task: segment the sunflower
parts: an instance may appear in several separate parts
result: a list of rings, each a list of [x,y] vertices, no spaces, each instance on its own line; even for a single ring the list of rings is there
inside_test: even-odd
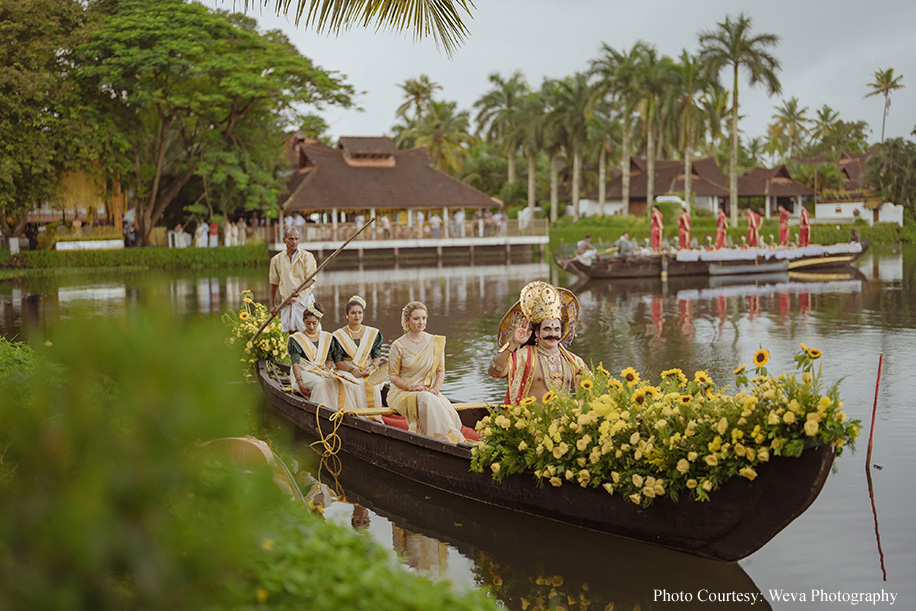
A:
[[[521,400],[520,404],[523,408],[524,407],[528,406],[536,402],[536,398],[534,396],[530,396]]]
[[[710,383],[713,382],[706,371],[696,371],[694,375],[694,380],[701,384]]]
[[[634,385],[639,382],[640,377],[638,371],[637,373],[633,367],[629,367],[623,370],[622,370],[620,374],[624,379],[628,385]]]
[[[587,391],[592,389],[593,387],[593,383],[591,380],[585,379],[580,382],[581,389],[582,388]]]
[[[733,371],[733,375],[739,375],[745,371],[746,365],[742,364]]]
[[[807,350],[806,348],[807,355],[812,359],[816,359],[822,356],[822,351],[814,348],[808,348]]]
[[[253,303],[253,300],[249,297],[245,297],[243,300],[244,303]]]
[[[641,406],[646,404],[646,388],[640,388],[633,393],[632,399],[633,403]]]
[[[754,367],[762,367],[767,364],[770,359],[770,354],[766,348],[762,348],[754,353]]]
[[[677,376],[677,375],[682,373],[682,371],[678,368],[674,368],[662,372],[660,377],[665,378],[671,376]]]
[[[800,345],[801,349],[806,352],[808,351],[808,348],[805,343],[801,342]]]
[[[252,292],[250,289],[246,289],[239,293],[239,296],[247,294],[252,294]]]
[[[685,406],[689,404],[692,400],[692,396],[690,395],[681,395],[679,399],[680,403]]]
[[[613,387],[619,389],[623,387],[623,385],[620,381],[615,378],[609,376],[608,381],[608,388]]]
[[[605,376],[610,377],[610,372],[603,367],[603,365],[599,364],[596,369],[597,371]]]
[[[542,404],[546,404],[548,403],[553,399],[555,395],[554,391],[551,390],[546,393],[542,396],[541,401]]]
[[[242,320],[246,320],[249,318],[249,314],[247,311],[243,311],[239,313],[239,318]]]

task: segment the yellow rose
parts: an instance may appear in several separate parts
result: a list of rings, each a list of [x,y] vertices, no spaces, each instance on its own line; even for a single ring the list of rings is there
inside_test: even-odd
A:
[[[678,461],[676,469],[682,474],[686,474],[690,467],[690,464],[688,460],[683,458]]]
[[[767,448],[761,448],[757,450],[757,457],[758,461],[763,462],[768,462],[769,458],[769,453]]]
[[[819,425],[817,421],[813,420],[807,420],[804,426],[804,430],[807,436],[814,437],[812,436],[816,435],[819,429]]]
[[[845,422],[847,418],[845,412],[840,411],[836,413],[836,420],[841,423]]]
[[[750,461],[754,460],[756,456],[756,451],[752,448],[746,448],[745,453],[745,458]]]
[[[549,481],[551,485],[556,486],[554,487],[559,487],[562,485],[562,481],[559,477],[553,476],[555,477],[551,477]]]
[[[711,480],[704,480],[701,486],[703,490],[708,492],[712,490],[713,485]]]
[[[574,476],[574,472],[572,470],[568,469],[565,472],[565,477],[567,480],[571,480]]]
[[[691,462],[695,461],[698,457],[698,453],[694,451],[689,451],[687,457],[690,462]]]
[[[521,441],[518,447],[519,451],[525,451],[528,447],[527,443],[525,441]]]
[[[499,472],[501,466],[499,462],[494,462],[496,463],[491,464],[491,469],[493,472],[495,474]]]
[[[718,462],[718,458],[714,455],[705,455],[704,459],[708,466],[717,466]]]
[[[728,429],[728,423],[727,419],[723,417],[719,421],[717,427],[717,431],[720,435],[724,435]]]
[[[739,474],[752,482],[757,476],[756,471],[752,468],[748,466],[743,468],[739,470]]]
[[[639,505],[641,502],[641,496],[638,494],[632,494],[628,497],[633,503]]]
[[[634,474],[632,477],[632,482],[635,486],[639,488],[643,486],[644,480],[642,476],[638,474]]]
[[[778,415],[775,411],[770,411],[768,417],[768,421],[767,421],[769,425],[777,425],[780,423],[780,419]]]
[[[791,424],[794,423],[796,418],[794,413],[790,411],[788,411],[783,414],[782,420],[787,424]]]
[[[697,480],[693,479],[689,479],[686,483],[686,487],[689,489],[694,489],[698,486]]]
[[[610,494],[613,494],[614,489],[612,484],[608,482],[609,483],[605,483],[601,486]]]
[[[634,445],[638,443],[640,436],[638,432],[635,432],[631,435],[630,440],[630,444]]]

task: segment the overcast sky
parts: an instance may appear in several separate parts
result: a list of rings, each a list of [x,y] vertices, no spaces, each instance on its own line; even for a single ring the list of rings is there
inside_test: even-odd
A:
[[[604,41],[616,49],[629,49],[638,39],[654,44],[661,53],[676,57],[683,50],[698,51],[698,33],[742,11],[752,18],[753,33],[773,33],[782,38],[774,53],[781,63],[782,94],[770,98],[759,86],[751,88],[743,77],[739,87],[742,136],[763,136],[778,103],[795,95],[811,117],[826,103],[839,112],[843,121],[864,120],[872,127],[871,141],[880,140],[883,96],[863,99],[877,69],[893,68],[907,88],[892,93],[885,137],[908,137],[916,124],[916,2],[882,0],[856,1],[772,0],[766,3],[743,0],[643,0],[639,2],[584,0],[480,0],[467,23],[471,35],[450,59],[429,40],[414,42],[412,34],[356,29],[335,36],[315,34],[266,8],[248,10],[265,29],[282,29],[302,52],[324,68],[345,74],[360,94],[356,99],[363,112],[354,110],[325,112],[332,136],[369,136],[389,133],[395,122],[395,110],[404,100],[398,84],[424,73],[443,87],[438,97],[458,102],[459,108],[472,110],[472,104],[489,88],[488,75],[494,72],[506,75],[520,69],[532,87],[539,87],[545,77],[560,78],[586,69]],[[211,7],[232,8],[231,0],[202,0]]]

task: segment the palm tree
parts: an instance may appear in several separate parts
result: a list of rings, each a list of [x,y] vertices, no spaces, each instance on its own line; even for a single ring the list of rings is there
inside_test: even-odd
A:
[[[578,205],[581,180],[581,163],[583,150],[588,136],[588,121],[590,117],[593,95],[586,73],[577,73],[572,76],[555,82],[548,90],[551,94],[548,99],[549,109],[545,120],[561,128],[556,133],[563,135],[562,143],[573,162],[571,192],[571,202],[574,219],[579,219]]]
[[[523,136],[520,127],[520,106],[524,97],[530,90],[522,74],[516,71],[507,80],[495,73],[490,75],[489,80],[494,86],[473,104],[479,110],[476,119],[479,134],[484,136],[488,142],[495,143],[508,158],[508,170],[507,183],[514,184],[516,180],[516,154]]]
[[[674,114],[677,118],[678,145],[684,155],[684,179],[685,201],[690,207],[692,196],[692,161],[694,143],[703,138],[706,132],[707,121],[700,106],[700,99],[703,94],[712,91],[713,83],[705,72],[696,58],[684,50],[680,57],[680,62],[674,64],[673,68],[674,86],[669,88],[667,97],[670,105],[674,107]]]
[[[781,107],[777,107],[776,112],[772,117],[774,121],[769,127],[770,137],[775,140],[779,140],[785,137],[787,144],[787,157],[792,157],[795,145],[800,142],[802,135],[808,131],[806,125],[811,121],[805,116],[808,108],[799,108],[799,100],[793,96],[787,103],[784,99]]]
[[[620,164],[622,172],[622,197],[624,210],[629,210],[631,136],[632,128],[631,124],[641,92],[641,63],[650,46],[643,41],[639,41],[627,52],[619,52],[603,42],[600,58],[591,61],[590,73],[597,78],[595,94],[613,98],[621,114],[622,142],[620,158]]]
[[[467,111],[457,112],[457,102],[431,101],[428,106],[427,110],[416,124],[403,132],[405,137],[413,139],[417,146],[427,146],[431,163],[436,169],[458,171],[461,167],[461,160],[467,152],[464,146],[472,143],[474,139],[469,132],[469,116]]]
[[[534,91],[528,93],[521,101],[519,105],[519,115],[520,137],[519,143],[528,162],[528,208],[533,209],[536,204],[536,159],[542,148],[543,141],[542,132],[542,118],[545,112],[545,102],[541,91]]]
[[[738,102],[739,68],[744,67],[747,72],[751,86],[761,82],[766,86],[769,95],[778,94],[782,89],[776,73],[780,70],[780,62],[766,50],[778,44],[779,36],[772,34],[751,35],[751,19],[742,14],[736,19],[727,16],[724,23],[718,23],[716,29],[701,32],[699,39],[701,47],[699,59],[713,75],[718,75],[722,68],[728,66],[732,68],[733,78],[730,144],[729,182],[731,217],[732,226],[736,228],[738,220],[737,214],[738,200],[737,185],[738,157]]]
[[[817,116],[812,120],[813,126],[809,133],[811,138],[812,144],[820,144],[826,142],[833,131],[839,118],[839,113],[826,104],[822,108],[817,111]]]
[[[550,218],[552,222],[558,220],[558,172],[561,163],[559,157],[567,140],[566,129],[561,112],[557,111],[557,106],[560,95],[558,91],[559,81],[545,79],[542,85],[540,95],[543,101],[543,114],[538,122],[543,150],[547,153],[550,172]]]
[[[413,28],[416,41],[428,34],[450,55],[467,38],[468,32],[462,18],[464,14],[471,16],[470,8],[475,6],[471,0],[297,0],[243,0],[246,13],[249,6],[268,6],[275,3],[277,13],[288,13],[292,7],[297,26],[304,16],[304,27],[312,27],[319,33],[326,31],[336,33],[355,25],[400,31]]]
[[[603,99],[593,100],[592,115],[587,124],[587,131],[586,154],[592,156],[597,149],[598,155],[598,202],[603,215],[606,199],[606,194],[608,154],[620,148],[621,129],[620,122],[615,118],[613,106]]]
[[[437,83],[430,81],[428,76],[424,75],[420,75],[419,79],[408,79],[398,86],[404,91],[404,95],[406,99],[396,111],[396,116],[406,118],[408,110],[413,106],[415,114],[414,113],[413,122],[418,121],[423,112],[424,108],[431,102],[436,91],[442,90],[442,86]]]
[[[760,165],[764,152],[764,144],[761,137],[756,137],[754,138],[748,138],[745,148],[748,155],[755,165]]]
[[[890,93],[895,90],[906,87],[900,82],[904,75],[894,76],[894,69],[890,68],[886,70],[878,70],[874,72],[875,82],[867,85],[874,90],[864,96],[867,97],[878,95],[884,95],[885,100],[883,117],[882,122],[882,131],[881,142],[883,143],[885,139],[885,130],[886,118],[890,103]]]
[[[664,92],[670,88],[674,80],[672,62],[667,56],[659,58],[653,45],[647,47],[641,58],[641,72],[640,87],[642,94],[639,105],[640,111],[643,116],[643,125],[646,132],[647,184],[647,215],[651,213],[651,208],[654,201],[655,167],[655,161],[657,154],[655,137],[659,130],[658,107]]]

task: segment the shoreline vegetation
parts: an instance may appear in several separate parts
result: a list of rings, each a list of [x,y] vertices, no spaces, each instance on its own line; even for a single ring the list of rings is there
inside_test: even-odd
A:
[[[177,608],[306,608],[327,611],[349,608],[495,610],[498,606],[483,588],[460,595],[446,581],[434,581],[412,573],[367,534],[324,519],[319,510],[291,501],[273,482],[271,470],[243,470],[222,453],[201,448],[198,441],[252,435],[268,440],[285,459],[303,492],[315,481],[290,458],[297,450],[282,434],[265,432],[258,415],[259,388],[248,384],[240,388],[237,351],[224,345],[221,323],[181,325],[163,313],[142,311],[125,327],[117,321],[88,320],[85,324],[59,326],[30,345],[0,340],[0,508],[0,608]]]
[[[0,280],[30,275],[61,275],[87,270],[119,273],[149,270],[215,269],[237,267],[267,267],[269,255],[265,243],[241,246],[210,248],[184,248],[144,247],[113,250],[70,251],[39,250],[10,255],[8,251],[0,250]],[[595,244],[614,242],[624,231],[629,232],[631,239],[641,243],[650,236],[646,218],[630,216],[590,216],[574,221],[568,217],[550,224],[550,249],[557,252],[568,248],[589,234]],[[864,223],[848,224],[815,224],[813,232],[814,242],[824,244],[847,242],[853,228],[859,235],[861,240],[870,239],[873,244],[896,243],[916,243],[916,223],[908,221],[903,227],[886,223],[870,226]],[[705,245],[707,237],[715,236],[715,217],[698,216],[693,219],[693,234],[700,245]],[[769,244],[771,235],[778,236],[778,219],[766,219],[761,234]],[[666,218],[664,237],[674,244],[677,238],[677,220]],[[746,235],[746,227],[730,228],[727,233],[736,245],[740,245],[742,236]],[[797,235],[797,227],[791,227],[793,240]]]

